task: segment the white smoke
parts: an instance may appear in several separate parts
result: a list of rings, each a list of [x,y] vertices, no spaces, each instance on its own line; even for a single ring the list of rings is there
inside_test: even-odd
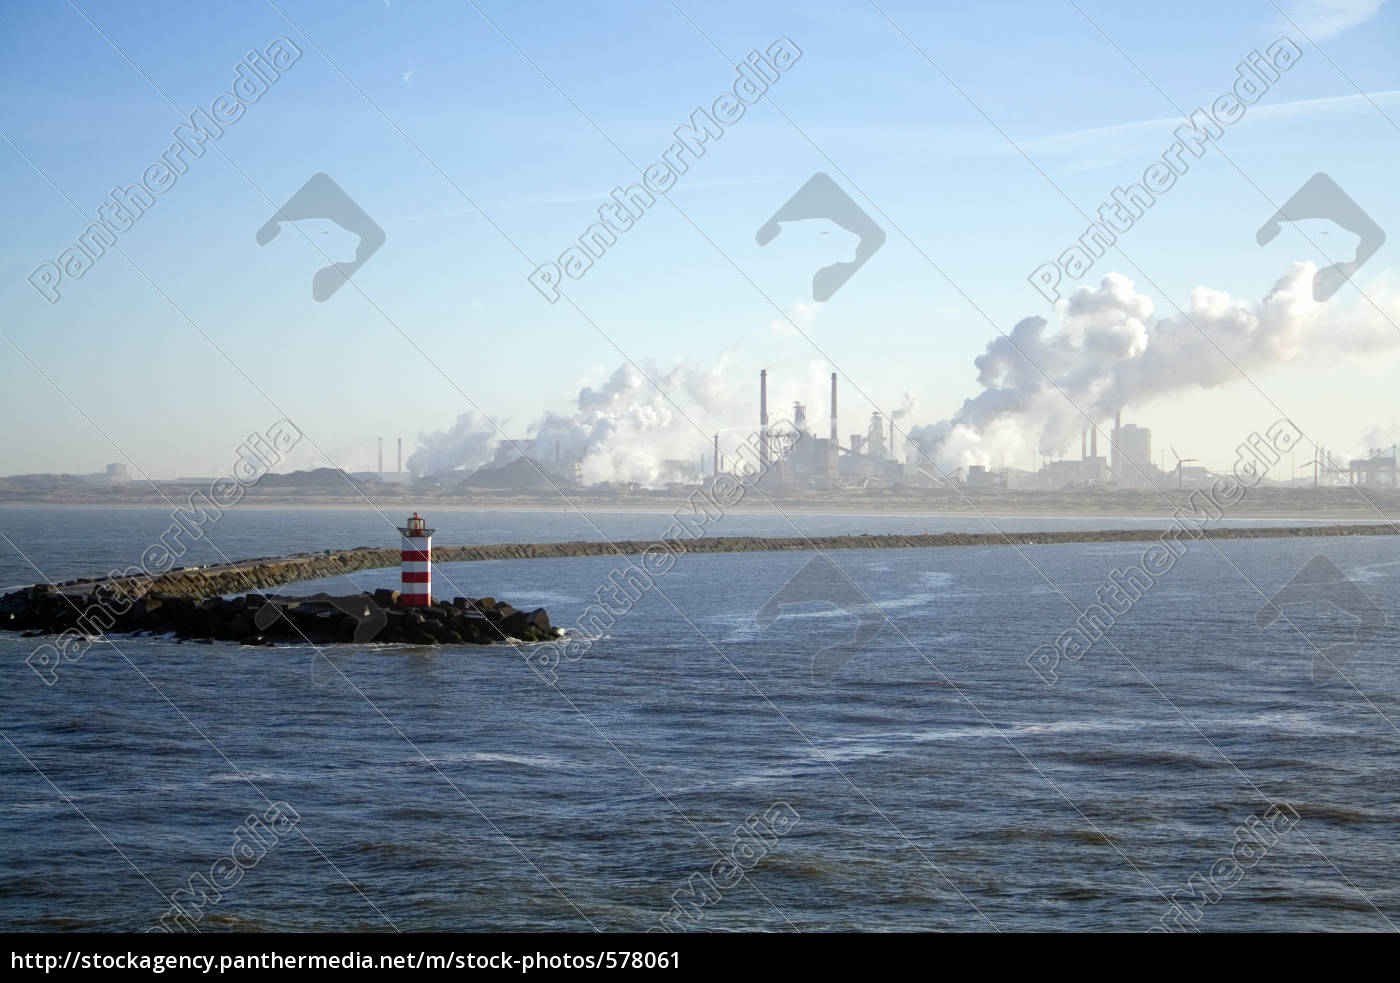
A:
[[[1183,310],[1153,321],[1153,303],[1122,275],[1109,273],[1097,287],[1084,287],[1056,305],[1054,328],[1044,317],[1025,317],[974,361],[981,390],[947,420],[907,429],[912,463],[949,474],[958,468],[1077,452],[1084,412],[1106,429],[1116,411],[1168,395],[1233,383],[1266,367],[1299,359],[1376,353],[1400,346],[1400,296],[1393,287],[1368,286],[1371,301],[1314,303],[1312,296],[1313,263],[1290,264],[1264,298],[1248,302],[1205,287],[1193,291]],[[603,382],[582,388],[568,411],[544,411],[527,427],[525,439],[509,443],[477,413],[463,413],[447,431],[423,435],[407,464],[415,476],[509,462],[523,452],[565,478],[577,467],[584,482],[634,482],[648,486],[695,478],[699,455],[712,467],[710,435],[718,430],[726,459],[757,428],[757,365],[736,367],[740,352],[731,349],[707,369],[684,363],[664,372],[651,364],[620,366]],[[793,401],[806,401],[808,426],[825,436],[830,365],[793,361],[769,373],[770,420],[791,420]],[[842,438],[866,431],[866,416],[846,402]],[[909,392],[889,415],[898,421],[912,416],[918,397]],[[788,314],[806,327],[816,312],[800,306]],[[1372,446],[1393,443],[1374,435]]]
[[[1371,301],[1316,303],[1312,298],[1313,263],[1291,263],[1265,297],[1251,303],[1203,286],[1193,291],[1184,309],[1152,322],[1153,302],[1121,274],[1107,274],[1097,288],[1084,287],[1056,305],[1057,329],[1051,331],[1044,317],[1027,317],[990,343],[976,362],[981,393],[966,401],[951,419],[909,430],[909,439],[945,473],[973,464],[992,466],[994,453],[1022,461],[1033,451],[1047,456],[1073,449],[1085,424],[1081,411],[1103,424],[1124,407],[1192,389],[1218,387],[1272,365],[1290,362],[1306,352],[1310,358],[1377,353],[1400,345],[1400,333],[1390,321],[1400,320],[1400,300],[1393,291],[1371,292]]]
[[[460,415],[454,425],[446,431],[419,435],[418,446],[408,459],[407,466],[414,477],[460,468],[473,470],[493,459],[497,442],[497,433],[486,420],[472,410]]]
[[[712,435],[718,432],[727,466],[735,464],[735,451],[757,431],[757,368],[735,368],[743,351],[737,346],[726,351],[708,368],[684,363],[664,372],[651,362],[621,365],[601,384],[581,388],[569,411],[544,411],[527,427],[525,439],[507,440],[478,413],[464,412],[449,430],[419,435],[419,445],[407,464],[415,478],[452,470],[470,471],[482,466],[504,464],[524,453],[561,477],[571,478],[576,466],[583,482],[637,483],[651,488],[673,481],[696,481],[702,454],[706,469],[713,467]],[[791,401],[825,391],[827,367],[813,360],[801,371],[770,373],[770,408],[774,422],[789,418]],[[796,335],[793,322],[805,331],[812,327],[821,304],[799,304],[765,326],[762,336]]]
[[[577,463],[584,482],[635,482],[649,486],[696,478],[699,454],[711,451],[707,441],[697,429],[738,411],[740,404],[727,385],[729,355],[725,355],[705,371],[684,364],[664,372],[649,364],[620,366],[602,385],[582,387],[570,413],[547,411],[529,425],[525,440],[507,440],[474,411],[462,414],[450,430],[420,436],[419,448],[407,462],[416,477],[454,469],[470,470],[488,464],[504,464],[523,453],[566,478]]]
[[[918,395],[914,393],[906,391],[902,396],[900,404],[893,412],[889,414],[889,418],[896,421],[903,419],[913,414],[917,407],[918,403]]]
[[[1400,443],[1400,422],[1392,420],[1385,424],[1369,426],[1363,430],[1361,440],[1363,451],[1368,454],[1374,451],[1378,451],[1384,456],[1390,456]]]

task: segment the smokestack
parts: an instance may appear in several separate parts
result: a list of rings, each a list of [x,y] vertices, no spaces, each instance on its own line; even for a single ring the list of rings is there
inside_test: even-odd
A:
[[[895,447],[895,424],[892,418],[889,421],[889,459],[892,463],[896,460]]]
[[[837,373],[833,372],[831,376],[830,438],[833,444],[839,443],[838,428],[837,393]]]
[[[1090,456],[1096,458],[1099,456],[1097,446],[1098,428],[1096,423],[1090,430]]]
[[[382,436],[378,438],[378,473],[382,478],[383,472],[383,440]]]
[[[713,440],[714,470],[714,476],[718,478],[721,468],[719,446],[719,434],[715,433]]]
[[[401,474],[403,470],[402,437],[397,439],[397,455],[396,474]]]
[[[766,380],[767,374],[766,369],[760,371],[760,457],[762,470],[766,472],[769,464],[768,429],[767,390]]]
[[[827,471],[828,489],[835,489],[839,483],[839,443],[837,397],[837,373],[833,372],[831,376],[830,421],[830,437],[827,450]]]
[[[1121,427],[1121,409],[1114,416],[1114,427],[1110,443],[1111,458],[1110,465],[1110,477],[1116,482],[1119,478],[1118,472],[1121,465],[1120,435]]]
[[[1087,429],[1081,429],[1081,460],[1087,459],[1088,454],[1087,449],[1088,433]]]

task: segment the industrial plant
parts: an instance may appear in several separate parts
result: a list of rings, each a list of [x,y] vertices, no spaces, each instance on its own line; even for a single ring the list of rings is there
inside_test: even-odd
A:
[[[1124,420],[1121,410],[1099,424],[1081,428],[1078,456],[1057,459],[1034,457],[1026,467],[980,464],[941,468],[934,463],[942,437],[927,435],[938,428],[916,427],[902,432],[892,415],[872,412],[862,429],[842,437],[838,405],[838,373],[831,372],[825,431],[807,402],[794,400],[786,417],[770,412],[768,369],[758,377],[756,428],[728,428],[731,446],[736,431],[748,434],[747,441],[727,448],[718,431],[704,449],[690,458],[653,456],[651,481],[588,480],[584,468],[594,438],[611,433],[606,417],[591,430],[557,416],[527,437],[497,439],[476,426],[454,437],[458,456],[468,449],[481,464],[423,469],[416,453],[405,462],[404,437],[395,438],[394,470],[385,469],[384,437],[377,438],[377,470],[352,472],[330,467],[263,476],[262,485],[273,494],[329,496],[375,492],[451,496],[550,495],[562,491],[601,495],[687,492],[706,487],[723,474],[773,494],[812,497],[898,491],[905,496],[929,492],[1009,492],[1071,496],[1099,491],[1184,492],[1208,487],[1222,475],[1170,446],[1154,448],[1151,428]],[[1400,492],[1400,446],[1373,448],[1357,459],[1306,446],[1282,467],[1271,467],[1264,483],[1275,488],[1359,488],[1377,492]],[[0,500],[59,496],[87,498],[124,489],[131,496],[141,492],[123,464],[111,464],[103,473],[86,475],[22,475],[0,478]],[[207,485],[209,478],[179,478],[154,484]]]
[[[793,403],[791,419],[775,423],[770,420],[767,389],[768,373],[764,369],[760,374],[758,431],[762,466],[759,470],[766,484],[796,488],[823,490],[853,487],[864,488],[873,484],[891,486],[905,483],[904,467],[895,459],[895,424],[877,413],[872,415],[865,433],[851,434],[845,447],[841,444],[837,406],[837,373],[831,375],[828,437],[818,436],[809,428],[807,406],[801,402]],[[727,471],[716,434],[713,458],[716,473]]]
[[[759,382],[759,431],[765,485],[812,490],[907,486],[920,487],[961,486],[972,488],[1001,487],[1055,491],[1075,486],[1112,485],[1129,488],[1153,487],[1171,479],[1181,482],[1205,480],[1205,468],[1185,468],[1183,459],[1169,476],[1152,463],[1151,430],[1121,421],[1121,413],[1114,419],[1106,455],[1099,454],[1098,428],[1085,428],[1081,436],[1081,455],[1076,459],[1048,461],[1036,471],[975,465],[941,474],[914,441],[901,440],[893,419],[878,413],[872,414],[864,433],[851,433],[843,446],[840,438],[837,373],[831,373],[829,434],[821,438],[810,428],[807,404],[794,402],[791,420],[773,424],[768,411],[768,372],[762,370]],[[726,470],[716,434],[713,456],[715,474]]]
[[[728,466],[715,434],[711,476],[732,471],[762,473],[764,486],[817,491],[826,490],[907,487],[1001,488],[1053,492],[1100,487],[1126,489],[1189,489],[1207,486],[1217,476],[1196,459],[1180,455],[1173,446],[1160,449],[1155,460],[1150,427],[1124,422],[1121,410],[1108,425],[1082,429],[1079,457],[1047,460],[1030,470],[974,465],[940,473],[915,441],[901,438],[893,419],[879,413],[872,414],[864,433],[850,433],[845,444],[841,443],[836,372],[831,374],[828,436],[819,436],[811,427],[807,403],[794,402],[791,419],[774,422],[769,414],[767,369],[759,372],[759,414],[760,468]],[[1323,448],[1293,475],[1277,474],[1271,483],[1287,486],[1319,486],[1357,485],[1377,489],[1400,489],[1400,447],[1372,449],[1367,456],[1342,462]],[[1107,447],[1100,448],[1100,432],[1107,436]]]

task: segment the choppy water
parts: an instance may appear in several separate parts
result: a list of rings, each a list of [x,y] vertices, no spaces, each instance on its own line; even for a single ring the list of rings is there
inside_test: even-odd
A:
[[[201,918],[202,929],[647,929],[693,873],[710,870],[746,819],[784,801],[801,817],[734,887],[703,909],[700,929],[1143,930],[1157,923],[1171,894],[1230,853],[1239,824],[1282,801],[1302,818],[1200,918],[1203,930],[1390,929],[1400,922],[1400,669],[1400,561],[1390,538],[1200,542],[1123,617],[1104,640],[1047,688],[1025,658],[1068,626],[1114,568],[1139,561],[1143,543],[834,553],[830,557],[881,609],[872,640],[826,683],[812,680],[813,654],[856,635],[858,618],[818,605],[792,607],[764,630],[754,615],[811,557],[805,553],[686,556],[549,688],[514,648],[351,647],[334,654],[344,675],[315,673],[310,647],[259,649],[124,637],[96,647],[47,687],[22,661],[36,641],[1,634],[0,761],[0,928],[145,930],[169,908],[168,895],[231,851],[236,827],[271,801],[287,801],[302,819]],[[159,510],[3,509],[0,529],[54,580],[128,565],[170,522]],[[603,557],[439,565],[435,587],[547,607],[560,625],[574,621],[614,565]],[[233,557],[393,542],[380,516],[350,511],[230,511],[210,534]],[[1320,602],[1285,608],[1292,625],[1256,626],[1257,609],[1315,554],[1326,554],[1384,614],[1386,626],[1360,646],[1335,653],[1355,687],[1313,683],[1315,650],[1351,639],[1352,620]],[[431,516],[442,543],[589,538],[579,518],[546,513],[445,512]],[[810,533],[985,530],[982,519],[826,516],[796,519]],[[598,515],[607,536],[648,538],[665,531],[661,516]],[[782,518],[731,515],[721,534],[792,534]],[[317,584],[337,591],[394,585],[397,572],[385,569]],[[1123,527],[1129,521],[1023,519],[1002,528]],[[39,579],[7,545],[0,552],[4,584]]]

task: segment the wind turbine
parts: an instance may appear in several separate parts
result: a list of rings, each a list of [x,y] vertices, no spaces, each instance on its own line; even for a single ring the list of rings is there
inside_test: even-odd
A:
[[[1335,475],[1343,473],[1344,469],[1339,468],[1333,459],[1333,455],[1320,445],[1315,445],[1315,452],[1313,458],[1298,469],[1301,470],[1311,466],[1314,472],[1314,488],[1319,486],[1321,477],[1327,476],[1329,485],[1335,483]]]
[[[1319,485],[1320,470],[1322,462],[1322,451],[1320,445],[1315,444],[1313,457],[1302,466],[1295,469],[1295,474],[1297,470],[1303,470],[1309,467],[1313,468],[1313,487],[1317,488]]]
[[[1176,452],[1174,447],[1170,447],[1171,451],[1177,462],[1176,470],[1178,477],[1178,490],[1183,490],[1183,463],[1199,463],[1199,459],[1184,459]]]

